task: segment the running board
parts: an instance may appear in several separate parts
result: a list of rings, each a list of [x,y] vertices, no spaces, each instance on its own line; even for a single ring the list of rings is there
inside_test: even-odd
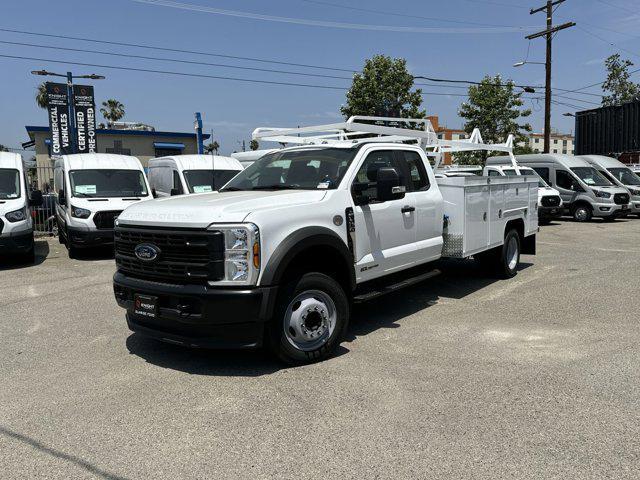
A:
[[[435,269],[430,271],[411,277],[389,285],[377,286],[372,289],[357,295],[353,299],[354,303],[361,303],[372,300],[379,297],[419,283],[439,275],[442,271]]]

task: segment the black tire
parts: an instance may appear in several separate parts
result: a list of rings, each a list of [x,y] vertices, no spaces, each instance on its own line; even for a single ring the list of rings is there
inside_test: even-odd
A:
[[[585,204],[578,204],[572,208],[571,213],[575,221],[580,222],[587,222],[592,219],[593,213],[591,207]]]
[[[69,239],[68,231],[66,231],[65,237],[65,244],[67,248],[68,258],[73,259],[77,258],[77,247],[75,247]]]
[[[66,243],[66,232],[65,230],[61,228],[60,222],[56,219],[56,221],[58,229],[58,240],[60,244],[65,245]]]
[[[333,354],[344,337],[348,326],[350,314],[349,301],[345,292],[341,285],[330,277],[321,273],[308,273],[284,286],[279,294],[273,318],[269,323],[266,336],[267,344],[272,353],[285,363],[292,365],[302,365],[324,360]],[[329,298],[333,303],[332,309],[335,313],[333,331],[329,327],[326,318],[313,311],[310,303],[306,311],[307,318],[314,314],[318,317],[318,325],[315,331],[303,324],[304,332],[325,332],[314,342],[321,342],[316,345],[308,340],[303,338],[290,326],[294,313],[300,318],[306,313],[299,309],[305,308],[299,300],[297,308],[293,300],[309,295],[311,297],[303,302],[314,302],[314,292],[318,292],[325,298]],[[302,342],[309,341],[308,348],[303,349],[295,346],[296,336]],[[284,324],[289,318],[290,324]]]
[[[507,232],[502,247],[499,247],[499,261],[497,265],[497,273],[502,278],[512,278],[517,274],[521,253],[521,244],[520,237],[516,230],[511,230]],[[516,251],[511,251],[513,247]]]

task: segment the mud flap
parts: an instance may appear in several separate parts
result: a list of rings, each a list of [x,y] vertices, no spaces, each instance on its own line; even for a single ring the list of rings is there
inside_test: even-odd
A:
[[[525,254],[532,255],[536,255],[536,234],[525,237],[522,242],[522,253]]]

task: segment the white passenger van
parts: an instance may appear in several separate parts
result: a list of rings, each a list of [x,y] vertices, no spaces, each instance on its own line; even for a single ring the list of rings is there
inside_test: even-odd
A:
[[[244,169],[239,161],[230,157],[206,155],[179,155],[151,159],[148,163],[148,179],[154,197],[165,197],[186,194],[211,192],[219,189]]]
[[[548,223],[551,219],[560,217],[563,211],[562,205],[563,203],[558,191],[552,188],[538,175],[536,171],[529,167],[519,166],[517,170],[510,162],[504,165],[487,165],[484,170],[484,176],[516,176],[521,175],[534,177],[538,179],[538,216],[540,224]],[[508,157],[501,157],[504,158],[508,160]]]
[[[559,192],[565,208],[577,222],[589,221],[592,217],[600,217],[608,220],[612,220],[629,212],[630,195],[626,189],[614,185],[587,162],[583,159],[572,155],[560,154],[530,154],[516,156],[517,164],[530,167],[538,173],[548,184]],[[487,160],[487,165],[503,164],[508,160],[503,157],[492,157]]]
[[[42,195],[40,191],[33,191],[30,198],[26,173],[21,155],[8,152],[0,152],[0,256],[7,258],[19,256],[28,261],[34,262],[34,248],[33,223],[30,206],[36,206],[42,204]]]
[[[84,154],[66,155],[55,162],[54,179],[55,190],[57,195],[56,214],[60,242],[66,245],[71,259],[79,248],[87,248],[113,244],[113,229],[115,220],[129,205],[152,199],[142,165],[136,157],[120,155],[100,153],[96,154]]]
[[[613,158],[605,156],[595,155],[585,155],[580,157],[588,162],[592,165],[604,176],[614,184],[624,188],[628,191],[631,196],[631,201],[630,212],[640,216],[640,179],[628,166]]]

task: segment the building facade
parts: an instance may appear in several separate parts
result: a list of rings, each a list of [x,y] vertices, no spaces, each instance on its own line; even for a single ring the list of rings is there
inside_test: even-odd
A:
[[[469,138],[469,134],[466,133],[466,131],[459,129],[453,129],[439,124],[439,116],[428,116],[427,118],[431,123],[439,139],[444,140],[463,140]],[[453,163],[453,156],[449,153],[445,153],[442,164],[449,165]]]
[[[550,138],[550,153],[559,154],[565,154],[574,155],[574,139],[573,135],[567,134],[562,134],[552,131]],[[534,153],[542,153],[544,150],[544,133],[531,133],[528,137],[528,146],[532,149]]]

